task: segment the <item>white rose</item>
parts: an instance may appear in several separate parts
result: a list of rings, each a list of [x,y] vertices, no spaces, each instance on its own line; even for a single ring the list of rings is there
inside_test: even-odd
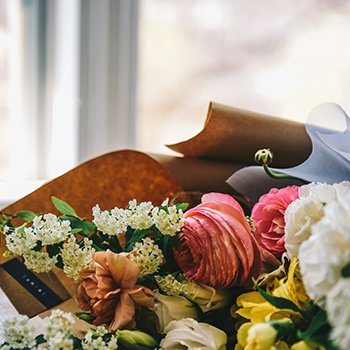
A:
[[[157,292],[156,295],[154,307],[150,309],[157,314],[159,321],[159,332],[163,333],[165,328],[171,321],[178,320],[185,318],[199,319],[201,313],[197,306],[192,302],[186,298],[181,296],[171,296],[163,295]]]
[[[177,349],[200,350],[226,350],[227,336],[225,332],[215,327],[205,323],[199,323],[191,318],[187,318],[179,321],[173,321],[165,328],[166,336],[160,343],[160,349],[163,350]]]
[[[225,308],[228,304],[233,294],[228,290],[223,289],[221,290],[216,290],[212,287],[202,284],[198,284],[193,281],[189,285],[188,291],[184,291],[187,298],[196,303],[201,309],[204,313],[210,310]]]
[[[324,205],[335,202],[343,202],[350,196],[350,182],[345,181],[339,184],[330,185],[318,183],[317,184],[313,183],[303,186],[299,189],[299,199],[291,203],[288,207],[285,214],[285,247],[291,258],[299,255],[299,250],[300,244],[308,239],[311,235],[313,225],[319,221],[324,216]]]
[[[334,344],[341,350],[346,350],[350,349],[350,334],[349,330],[350,326],[350,278],[341,278],[333,288],[327,296],[327,301],[326,306],[327,316],[330,323],[332,325],[331,338]]]
[[[304,283],[308,294],[313,299],[323,308],[328,293],[341,277],[341,270],[350,260],[350,198],[343,200],[343,203],[331,203],[326,205],[324,211],[324,217],[312,227],[312,234],[309,239],[305,241],[300,245],[299,254],[299,261]]]
[[[291,203],[287,208],[285,215],[285,246],[290,258],[298,256],[300,244],[306,240],[311,236],[311,227],[322,218],[324,214],[322,202],[316,198],[300,198]]]

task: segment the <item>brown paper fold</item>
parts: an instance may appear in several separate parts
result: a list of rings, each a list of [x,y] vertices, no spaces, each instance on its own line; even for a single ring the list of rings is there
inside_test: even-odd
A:
[[[201,192],[206,193],[213,192],[217,192],[229,194],[238,200],[248,214],[251,208],[251,203],[243,196],[226,183],[226,180],[235,172],[245,166],[240,164],[221,161],[188,156],[182,157],[172,156],[160,154],[154,154],[150,153],[149,155],[151,156],[164,166],[185,191],[190,192]],[[185,198],[179,201],[189,201]]]
[[[186,156],[201,157],[247,165],[255,165],[254,155],[257,150],[264,148],[270,148],[274,154],[273,167],[290,167],[298,165],[307,159],[311,152],[312,145],[304,124],[265,115],[216,103],[210,103],[206,121],[203,130],[198,134],[189,140],[174,144],[167,145],[167,147]]]

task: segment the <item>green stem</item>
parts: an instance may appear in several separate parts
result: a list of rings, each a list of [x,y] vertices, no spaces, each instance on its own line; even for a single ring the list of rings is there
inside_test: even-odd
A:
[[[263,167],[265,171],[271,178],[278,179],[291,179],[298,180],[304,183],[305,184],[309,184],[310,182],[300,178],[285,174],[274,174],[269,168],[267,164],[263,164]]]

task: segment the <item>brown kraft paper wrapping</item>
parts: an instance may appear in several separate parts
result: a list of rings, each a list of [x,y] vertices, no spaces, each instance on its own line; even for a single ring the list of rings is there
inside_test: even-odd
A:
[[[156,205],[160,205],[167,197],[171,198],[183,189],[163,166],[146,154],[134,151],[126,150],[110,153],[96,158],[82,164],[63,175],[47,183],[32,193],[3,209],[2,212],[14,215],[17,211],[28,210],[38,213],[52,213],[60,215],[52,203],[51,196],[55,196],[69,203],[76,211],[79,216],[92,220],[92,208],[97,204],[104,210],[116,207],[125,208],[130,200],[135,199],[140,202],[145,201],[151,201]],[[8,296],[18,311],[31,316],[46,310],[44,306],[7,273],[0,268],[0,286]],[[41,280],[53,290],[59,291],[62,300],[66,300],[75,294],[77,286],[73,281],[65,277],[62,271],[55,268],[50,274],[53,282],[48,283],[46,274],[36,274]],[[4,235],[1,233],[0,260],[1,264],[11,259],[3,257],[3,253],[7,250]],[[12,219],[14,226],[22,224],[21,219]]]
[[[244,165],[254,165],[254,155],[257,150],[264,148],[270,148],[274,154],[273,167],[290,167],[298,165],[307,159],[311,152],[311,141],[308,135],[304,124],[265,115],[245,110],[227,106],[211,102],[203,130],[198,134],[189,140],[169,145],[167,147],[186,156],[201,157],[224,161]]]

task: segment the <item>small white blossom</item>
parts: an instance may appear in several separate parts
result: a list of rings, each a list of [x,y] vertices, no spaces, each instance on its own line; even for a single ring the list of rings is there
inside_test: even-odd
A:
[[[128,256],[129,259],[133,261],[138,265],[140,269],[140,273],[143,275],[152,274],[159,270],[159,266],[163,261],[163,255],[161,249],[159,249],[158,245],[154,245],[154,241],[151,238],[147,237],[144,239],[142,239],[142,243],[136,243],[133,249]]]
[[[164,235],[175,236],[176,232],[180,231],[184,223],[184,214],[180,208],[177,213],[176,206],[169,206],[168,209],[169,214],[166,213],[166,211],[157,207],[152,210],[153,221],[158,230]]]
[[[45,338],[50,345],[50,347],[53,347],[57,344],[65,342],[68,350],[70,343],[65,341],[70,339],[67,338],[73,333],[73,327],[75,322],[74,318],[71,313],[67,313],[57,309],[51,312],[51,316],[44,318],[43,323],[43,334]]]
[[[176,232],[180,231],[184,223],[184,215],[181,209],[177,210],[176,206],[168,206],[168,213],[164,210],[153,206],[151,202],[143,202],[138,205],[135,199],[131,201],[130,200],[128,208],[124,210],[117,207],[109,211],[102,211],[97,204],[93,209],[94,223],[95,223],[99,231],[109,235],[118,235],[126,232],[128,225],[132,228],[141,230],[150,228],[154,224],[163,235],[169,235],[174,236]],[[168,204],[166,200],[163,204]]]
[[[118,235],[124,233],[126,230],[130,220],[129,217],[129,211],[117,208],[117,207],[110,211],[102,211],[97,204],[93,209],[93,215],[94,219],[93,221],[97,227],[99,231],[111,236],[114,235]]]
[[[55,266],[58,260],[58,255],[56,255],[51,258],[47,252],[43,252],[31,251],[30,253],[26,254],[23,255],[24,259],[24,262],[28,269],[32,270],[39,273],[44,272],[48,272],[52,270]]]
[[[0,333],[7,344],[8,344],[9,348],[17,349],[30,348],[34,347],[35,343],[35,330],[33,325],[28,324],[29,317],[22,315],[18,316],[18,317],[11,319],[5,321],[0,329]],[[6,347],[2,346],[2,350]]]
[[[61,251],[61,255],[64,266],[63,270],[67,277],[74,279],[75,281],[79,281],[80,277],[79,272],[85,269],[94,269],[94,264],[92,260],[92,254],[96,251],[92,246],[93,242],[85,237],[83,241],[84,245],[81,249],[76,241],[74,235],[71,235],[66,243],[63,244]]]
[[[6,236],[6,244],[8,249],[13,253],[19,255],[27,254],[37,245],[38,239],[34,232],[28,228],[20,229],[16,228],[14,232],[6,234],[9,228],[5,227],[4,232]]]
[[[193,292],[193,288],[195,284],[195,283],[187,279],[186,275],[184,274],[179,274],[176,279],[173,275],[169,274],[168,275],[164,277],[160,276],[155,276],[156,281],[160,289],[165,293],[170,296],[179,296],[180,294],[189,295]]]
[[[59,243],[66,240],[70,234],[70,222],[67,220],[60,222],[56,215],[50,214],[45,214],[44,217],[40,216],[35,217],[33,223],[33,227],[32,229],[36,236],[38,240],[42,241],[42,245],[50,245]]]
[[[98,329],[100,330],[97,330],[98,337],[94,338],[93,334],[90,330],[86,333],[85,337],[82,342],[82,348],[85,350],[113,350],[118,348],[117,339],[114,335],[113,335],[109,341],[105,341],[102,337],[102,336],[107,333],[105,332],[104,331],[102,335],[102,329]],[[103,328],[105,327],[100,327]]]
[[[169,198],[166,198],[161,205],[162,206],[167,206],[169,202]]]

